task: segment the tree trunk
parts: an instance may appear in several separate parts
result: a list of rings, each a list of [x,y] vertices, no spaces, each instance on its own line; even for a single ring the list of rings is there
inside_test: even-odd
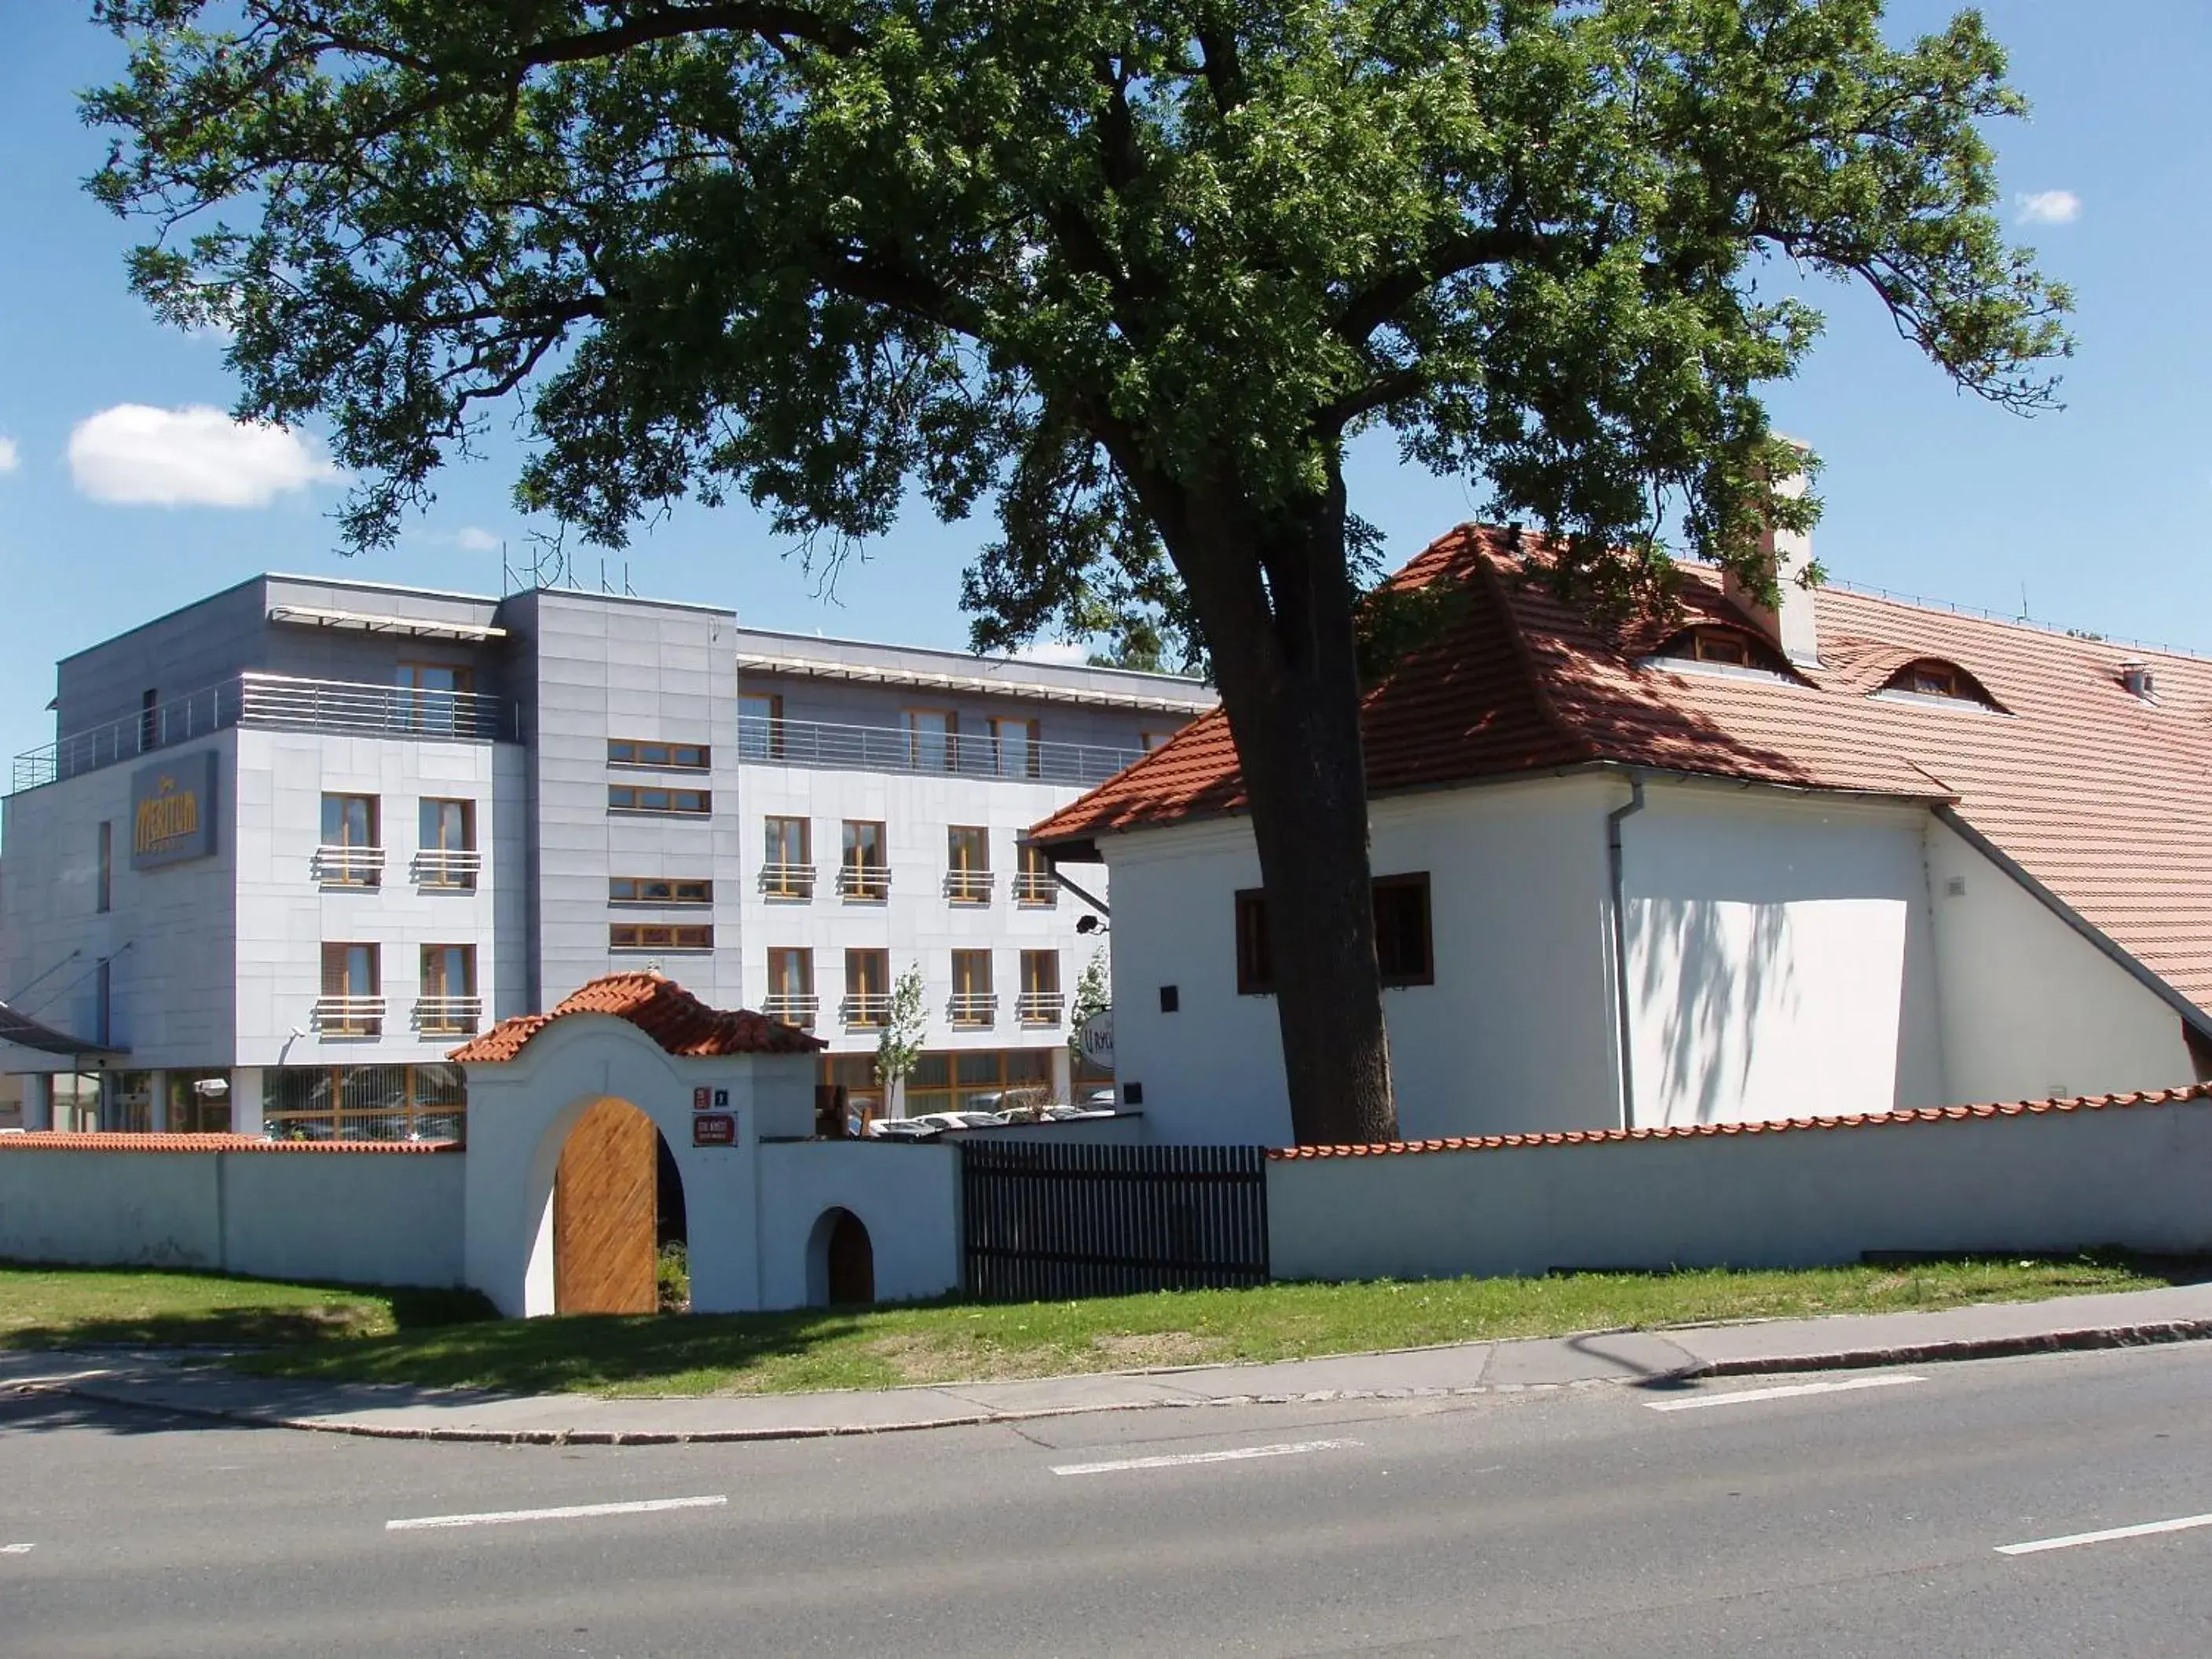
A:
[[[1195,514],[1214,535],[1243,538],[1243,545],[1188,546],[1178,552],[1206,635],[1243,772],[1267,896],[1269,942],[1293,1133],[1298,1145],[1380,1142],[1397,1137],[1375,940],[1352,599],[1346,556],[1343,488],[1337,479],[1332,495],[1290,519],[1273,518],[1257,527],[1243,514]],[[1252,568],[1255,530],[1267,580],[1264,591],[1224,592],[1224,571]]]

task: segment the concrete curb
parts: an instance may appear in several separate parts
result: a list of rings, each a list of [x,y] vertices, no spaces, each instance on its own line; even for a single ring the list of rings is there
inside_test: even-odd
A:
[[[1213,1407],[1414,1400],[1549,1392],[1594,1387],[1652,1387],[1715,1377],[1869,1368],[2146,1346],[2212,1340],[2212,1319],[2169,1321],[2036,1334],[1831,1351],[1814,1354],[1747,1356],[1700,1361],[1638,1378],[1592,1378],[1559,1382],[1479,1384],[1462,1387],[1316,1390],[1098,1403],[1001,1411],[988,1409],[902,1423],[815,1425],[688,1431],[642,1430],[488,1429],[358,1423],[338,1418],[295,1417],[272,1412],[149,1400],[86,1383],[50,1384],[52,1391],[103,1404],[251,1426],[380,1439],[537,1446],[707,1444],[848,1437],[1037,1421],[1078,1415]]]

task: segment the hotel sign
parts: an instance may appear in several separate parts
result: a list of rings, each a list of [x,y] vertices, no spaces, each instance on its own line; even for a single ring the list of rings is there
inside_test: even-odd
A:
[[[134,870],[153,869],[214,854],[216,850],[216,789],[219,755],[209,750],[179,757],[174,762],[141,769],[132,775],[131,864]]]

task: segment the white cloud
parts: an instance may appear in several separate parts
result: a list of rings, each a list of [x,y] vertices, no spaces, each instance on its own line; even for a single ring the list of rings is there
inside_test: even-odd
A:
[[[2081,203],[2077,194],[2065,189],[2021,193],[2015,197],[2018,222],[2025,223],[2055,224],[2070,223],[2079,216]]]
[[[476,526],[466,526],[453,534],[453,544],[465,550],[488,551],[502,546],[501,538],[491,532]]]
[[[1013,653],[1014,659],[1056,665],[1082,666],[1085,665],[1091,648],[1082,642],[1056,641],[1033,641],[1017,649]]]
[[[20,462],[20,453],[16,441],[9,437],[0,435],[0,475],[15,471]]]
[[[219,410],[201,404],[173,410],[124,403],[81,422],[72,432],[67,451],[74,482],[82,493],[102,501],[169,506],[196,505],[246,507],[264,507],[279,494],[302,489],[311,483],[341,482],[343,475],[316,447],[284,427],[238,422]]]

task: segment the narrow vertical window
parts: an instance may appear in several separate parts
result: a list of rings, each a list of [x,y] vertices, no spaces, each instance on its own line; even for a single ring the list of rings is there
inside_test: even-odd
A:
[[[905,724],[908,737],[908,763],[916,770],[951,770],[957,767],[957,717],[950,711],[905,710]]]
[[[1026,950],[1021,952],[1022,982],[1018,1015],[1022,1024],[1057,1026],[1061,1022],[1062,1005],[1058,950]]]
[[[783,699],[780,693],[744,692],[739,699],[739,754],[741,759],[769,760],[783,758],[786,751]]]
[[[322,947],[322,994],[316,1006],[316,1024],[325,1036],[371,1036],[380,1035],[384,1006],[380,992],[380,948],[374,943],[325,943]]]
[[[1235,894],[1235,919],[1237,987],[1239,994],[1259,994],[1272,992],[1273,986],[1266,897],[1263,889],[1241,890]]]
[[[811,820],[804,817],[769,816],[764,819],[764,855],[761,884],[763,895],[772,898],[811,900],[815,875],[811,850]]]
[[[417,879],[421,886],[469,890],[475,889],[480,864],[476,848],[473,802],[467,799],[424,799],[420,804]]]
[[[816,1022],[818,1005],[813,989],[812,951],[804,947],[771,947],[768,952],[768,994],[763,1012],[775,1018],[803,1029],[811,1028]]]
[[[477,1030],[481,1010],[476,986],[475,946],[468,945],[433,945],[422,947],[417,1029],[427,1034],[468,1034]]]
[[[951,1010],[951,1023],[956,1026],[986,1027],[994,1024],[995,996],[993,990],[992,953],[989,950],[955,950],[951,954],[953,994]]]
[[[890,1011],[889,953],[883,949],[847,950],[844,956],[845,995],[842,1018],[848,1027],[879,1027],[887,1023]]]
[[[992,719],[991,726],[997,774],[1001,777],[1027,779],[1039,777],[1042,770],[1037,720],[1030,719]]]
[[[111,912],[112,902],[112,822],[103,820],[97,824],[97,849],[96,912],[103,914]]]
[[[149,687],[142,693],[139,727],[139,745],[142,751],[152,750],[159,745],[161,720],[158,707],[158,690]]]
[[[885,847],[884,824],[878,821],[847,821],[843,823],[839,890],[846,899],[880,902],[888,898],[889,878]]]
[[[945,888],[949,899],[960,903],[988,903],[992,889],[987,826],[951,826],[948,830],[948,861]]]
[[[317,876],[324,886],[374,887],[380,884],[383,865],[378,797],[368,795],[328,793],[322,795],[321,842],[317,853]]]

